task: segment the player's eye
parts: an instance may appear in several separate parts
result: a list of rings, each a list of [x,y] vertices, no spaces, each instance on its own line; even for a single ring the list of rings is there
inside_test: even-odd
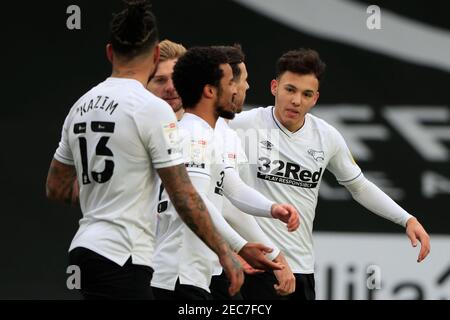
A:
[[[159,84],[163,84],[167,82],[167,79],[163,77],[157,77],[159,78],[155,78],[155,82]]]
[[[290,93],[294,93],[295,91],[295,89],[290,87],[288,87],[287,86],[286,91]]]

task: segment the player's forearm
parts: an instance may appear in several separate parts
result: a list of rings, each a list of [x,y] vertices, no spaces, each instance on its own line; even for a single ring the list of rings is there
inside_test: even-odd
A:
[[[73,166],[65,165],[54,159],[53,159],[50,166],[47,178],[46,185],[46,192],[47,198],[54,201],[63,202],[67,204],[79,205],[78,192],[78,185],[76,182],[77,177],[75,168]]]
[[[361,178],[356,183],[346,186],[356,201],[372,212],[382,217],[405,227],[407,221],[413,216],[408,213],[373,183],[365,178]]]
[[[230,200],[232,204],[244,212],[256,216],[272,218],[271,209],[274,202],[269,200],[259,192],[246,184],[240,179],[239,175],[235,169],[227,169],[225,174],[224,183],[224,191],[226,198]]]
[[[213,222],[215,226],[218,231],[227,242],[230,246],[235,252],[239,252],[243,248],[248,241],[245,239],[230,226],[223,216],[222,213],[217,210],[214,205],[206,196],[207,195],[200,194],[204,200],[210,214]]]
[[[258,224],[253,216],[246,214],[242,212],[231,204],[227,199],[224,199],[223,212],[223,216],[232,227],[245,239],[250,242],[254,242],[261,243],[273,249],[272,253],[267,253],[268,259],[272,260],[279,255],[280,251],[275,245],[267,236],[262,230]]]

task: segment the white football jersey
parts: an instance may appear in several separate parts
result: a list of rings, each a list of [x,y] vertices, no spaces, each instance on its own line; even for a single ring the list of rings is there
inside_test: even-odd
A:
[[[278,220],[255,217],[266,234],[285,255],[294,273],[314,273],[314,258],[312,232],[318,196],[318,192],[325,168],[332,172],[340,184],[344,185],[353,181],[361,175],[361,170],[354,161],[352,156],[341,134],[334,128],[323,120],[310,114],[306,115],[304,126],[293,134],[276,119],[273,106],[258,108],[241,113],[229,123],[230,127],[235,130],[240,137],[250,165],[240,166],[241,178],[250,186],[261,192],[268,198],[280,203],[290,203],[296,207],[300,215],[300,226],[295,232],[288,232],[284,223]]]
[[[182,222],[173,206],[170,202],[166,193],[162,191],[158,207],[156,239],[156,244],[154,257],[155,269],[152,280],[152,286],[168,290],[174,290],[178,277],[181,284],[191,285],[202,288],[208,292],[212,274],[220,274],[221,268],[216,254],[211,250]],[[213,203],[215,208],[221,213],[223,201],[223,181],[226,168],[236,166],[237,156],[233,146],[239,146],[241,142],[236,142],[237,135],[224,123],[223,127],[220,118],[216,125],[215,130],[211,128],[208,123],[196,115],[189,113],[185,113],[179,123],[180,134],[183,138],[183,152],[187,169],[191,177],[207,177],[209,181],[206,196]]]
[[[165,102],[152,94],[137,80],[118,78],[108,78],[81,97],[71,109],[65,121],[59,146],[54,156],[56,160],[76,167],[80,192],[80,204],[83,216],[79,223],[79,228],[69,248],[86,247],[122,266],[131,255],[133,263],[150,266],[154,242],[155,211],[160,180],[155,169],[177,165],[183,163],[176,118],[170,106]]]

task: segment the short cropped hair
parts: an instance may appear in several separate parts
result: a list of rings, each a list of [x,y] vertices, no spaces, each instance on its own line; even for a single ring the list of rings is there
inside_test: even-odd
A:
[[[317,51],[310,49],[301,48],[301,49],[289,51],[283,54],[278,60],[276,66],[276,77],[278,78],[287,71],[304,75],[308,74],[312,74],[320,81],[324,73],[326,68],[326,64],[321,60]]]

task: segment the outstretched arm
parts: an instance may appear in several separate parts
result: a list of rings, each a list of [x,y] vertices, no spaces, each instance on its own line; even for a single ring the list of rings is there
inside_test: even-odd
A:
[[[420,262],[425,259],[430,251],[430,240],[428,234],[416,218],[409,214],[374,184],[362,175],[352,183],[346,186],[354,199],[366,208],[376,214],[382,217],[405,227],[406,227],[406,232],[414,248],[417,244],[417,240],[421,242],[421,249],[417,261]]]
[[[238,173],[234,168],[229,168],[225,170],[224,183],[224,191],[226,198],[230,200],[237,208],[246,213],[257,216],[269,217],[281,220],[287,224],[288,231],[295,231],[299,226],[300,223],[298,211],[291,205],[287,204],[278,204],[269,200],[263,195],[243,182]]]
[[[430,247],[429,236],[422,227],[414,223],[409,226],[409,221],[413,221],[414,217],[408,213],[396,203],[387,195],[375,185],[364,177],[359,167],[354,160],[349,149],[342,136],[337,130],[333,128],[334,133],[332,136],[336,150],[327,167],[334,175],[341,185],[344,185],[350,192],[353,198],[359,203],[372,212],[382,217],[407,228],[407,232],[414,246],[413,235],[423,244],[418,258],[418,262],[422,261],[429,253]]]
[[[411,241],[412,246],[416,248],[418,240],[421,244],[421,250],[420,250],[417,262],[421,263],[420,262],[426,258],[429,253],[431,248],[430,245],[430,238],[426,231],[415,217],[411,217],[407,222],[406,227],[406,233]]]

